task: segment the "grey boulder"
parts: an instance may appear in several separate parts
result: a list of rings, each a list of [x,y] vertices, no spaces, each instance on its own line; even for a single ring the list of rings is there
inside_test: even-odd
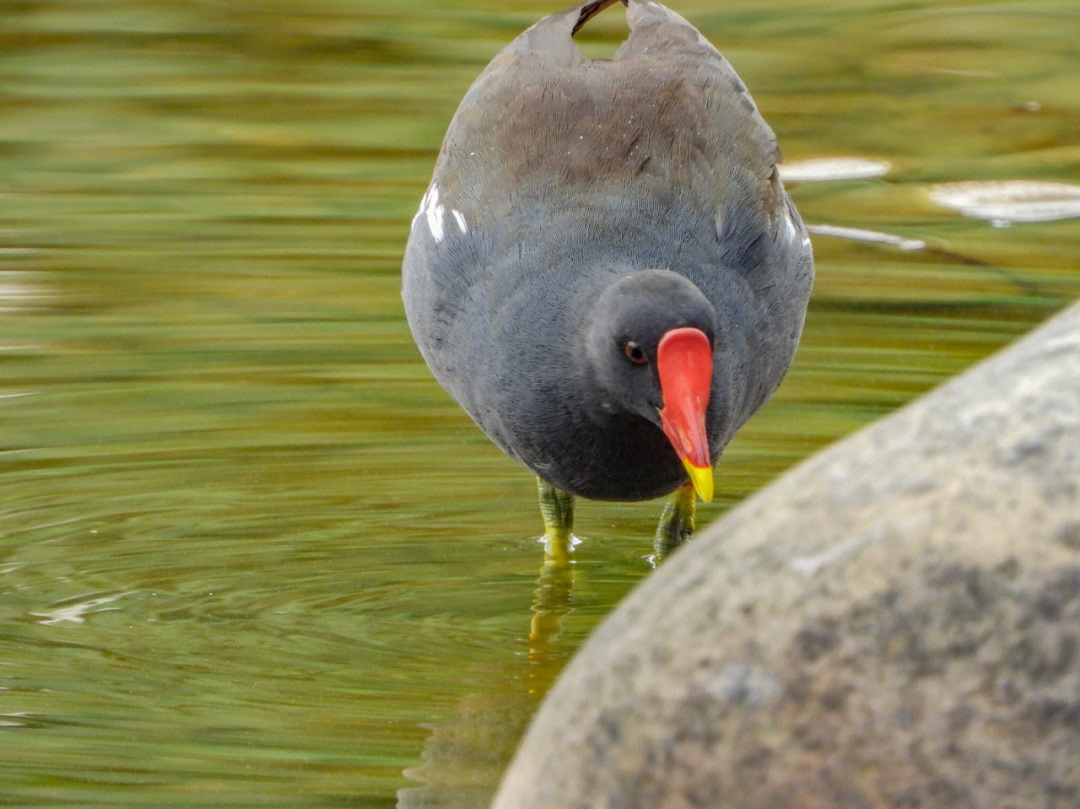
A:
[[[909,406],[813,457],[741,505],[677,553],[623,602],[569,664],[538,713],[501,785],[494,809],[684,809],[763,809],[984,807],[994,809],[1080,806],[1080,308],[1074,305],[1032,334]]]

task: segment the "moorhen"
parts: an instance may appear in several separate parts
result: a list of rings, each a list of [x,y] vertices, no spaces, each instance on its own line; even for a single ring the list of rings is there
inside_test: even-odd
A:
[[[788,370],[800,337],[813,275],[810,239],[778,176],[776,139],[732,67],[693,26],[658,2],[624,0],[631,34],[610,60],[585,60],[571,38],[591,17],[617,0],[595,0],[540,20],[496,56],[471,86],[449,125],[430,184],[413,221],[403,263],[403,297],[411,332],[436,378],[492,440],[538,475],[549,556],[566,556],[571,546],[573,496],[609,500],[639,500],[672,493],[653,543],[659,558],[693,532],[695,493],[707,502],[713,494],[712,464],[739,428],[767,400]]]

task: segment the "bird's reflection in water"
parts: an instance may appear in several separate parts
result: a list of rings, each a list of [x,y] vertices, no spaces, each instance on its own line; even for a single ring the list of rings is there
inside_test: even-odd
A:
[[[496,682],[484,692],[466,696],[457,707],[455,721],[431,725],[431,734],[422,754],[423,764],[405,771],[405,776],[423,784],[398,791],[397,809],[477,809],[488,806],[504,772],[539,703],[569,656],[569,650],[556,644],[564,617],[571,609],[574,574],[573,560],[569,556],[557,559],[545,559],[534,594],[526,654],[513,656],[507,668],[491,673]]]
[[[559,560],[546,559],[536,586],[529,637],[529,659],[543,663],[551,651],[551,644],[556,640],[562,629],[562,619],[569,612],[574,578],[573,559]],[[550,680],[541,684],[541,693],[546,692]]]

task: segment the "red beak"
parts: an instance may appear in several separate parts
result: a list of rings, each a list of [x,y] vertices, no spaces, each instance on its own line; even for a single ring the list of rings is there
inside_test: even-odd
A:
[[[665,406],[659,412],[664,432],[681,460],[699,496],[708,503],[712,497],[712,473],[708,440],[705,425],[705,416],[710,394],[712,373],[712,348],[709,340],[703,332],[695,328],[685,327],[667,331],[660,341],[657,353],[657,368]]]

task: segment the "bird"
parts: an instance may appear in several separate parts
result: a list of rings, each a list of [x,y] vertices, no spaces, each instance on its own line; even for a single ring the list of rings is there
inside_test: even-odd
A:
[[[538,20],[496,55],[473,83],[453,115],[409,233],[402,264],[402,296],[410,331],[434,377],[493,442],[537,475],[547,556],[566,559],[572,551],[575,498],[631,502],[668,496],[653,543],[654,559],[661,560],[694,534],[696,500],[713,497],[713,465],[734,435],[775,391],[792,362],[802,331],[814,273],[811,241],[779,175],[777,139],[731,65],[688,20],[654,0],[593,0]],[[611,59],[587,59],[573,37],[593,16],[618,2],[624,5],[630,33]]]

